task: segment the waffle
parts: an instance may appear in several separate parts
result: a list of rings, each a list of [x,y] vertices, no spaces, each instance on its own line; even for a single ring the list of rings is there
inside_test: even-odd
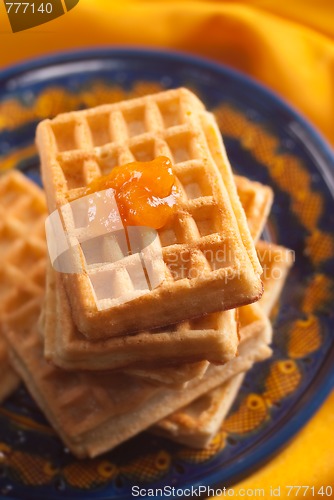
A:
[[[94,457],[111,449],[145,429],[219,385],[233,374],[247,370],[255,361],[270,353],[270,349],[264,345],[259,349],[253,349],[253,339],[246,339],[245,344],[246,353],[233,359],[233,367],[211,365],[201,379],[194,379],[189,382],[186,390],[179,390],[152,383],[141,378],[119,373],[91,372],[84,371],[70,372],[58,369],[46,361],[43,352],[43,342],[37,330],[37,323],[40,312],[40,301],[35,299],[27,303],[7,319],[4,331],[8,344],[12,364],[25,383],[32,396],[69,449],[78,457]]]
[[[43,194],[39,188],[19,172],[15,171],[0,178],[0,204],[1,222],[0,240],[2,261],[1,280],[5,286],[1,289],[2,308],[0,317],[1,321],[5,312],[14,312],[21,303],[42,293],[42,283],[44,279],[44,232],[43,227],[46,210]],[[139,367],[133,369],[133,373],[142,376],[148,376],[155,380],[166,383],[181,383],[205,372],[208,363],[204,361],[181,367],[177,367],[155,370],[143,370]],[[14,390],[18,382],[18,378],[8,364],[6,348],[0,337],[0,362],[1,370],[0,399]],[[24,252],[27,259],[32,258],[35,262],[35,267],[30,269],[31,283],[27,279],[26,274],[22,275],[20,261],[26,273],[25,260],[21,258]],[[252,183],[247,181],[242,183],[237,182],[239,195],[245,198],[247,189],[252,191]],[[257,188],[263,191],[267,188],[261,185]],[[29,245],[30,240],[33,244]]]
[[[7,315],[13,313],[25,302],[37,297],[41,297],[44,291],[45,259],[44,223],[46,211],[46,204],[42,191],[24,176],[18,172],[11,172],[0,177],[0,256],[1,260],[0,269],[0,335],[2,335],[2,327]],[[2,336],[0,336],[0,402],[18,386],[19,378],[10,366],[6,346]]]
[[[257,242],[263,230],[270,212],[273,201],[273,192],[271,188],[258,182],[252,181],[242,176],[234,176],[238,194],[242,205],[245,211],[251,235],[254,241]]]
[[[141,334],[130,336],[125,339],[114,339],[92,343],[86,340],[75,327],[70,315],[69,308],[63,288],[62,281],[57,276],[58,286],[55,290],[54,280],[55,272],[49,269],[48,274],[51,284],[46,287],[46,301],[43,313],[50,319],[45,325],[43,333],[45,337],[45,354],[47,358],[58,366],[65,369],[87,369],[96,370],[118,368],[144,361],[146,366],[143,371],[140,366],[128,368],[134,374],[151,378],[164,383],[182,383],[205,372],[208,363],[204,359],[216,362],[227,361],[227,356],[221,357],[221,351],[216,344],[220,342],[227,342],[229,357],[233,357],[236,347],[236,327],[230,312],[214,313],[202,319],[182,323],[169,330],[164,330],[159,334]],[[272,196],[270,188],[261,184],[250,181],[243,177],[236,177],[239,198],[246,202],[247,221],[253,229],[257,227],[255,236],[264,225],[272,200]],[[199,363],[192,363],[177,370],[176,368],[170,368],[147,370],[147,362],[155,363],[157,358],[157,350],[160,364],[165,357],[165,362],[172,360],[182,362],[198,359]],[[174,352],[167,351],[163,345],[168,342],[174,344]],[[166,336],[167,332],[179,332],[178,337]],[[115,359],[121,349],[126,357]],[[196,354],[190,344],[196,343],[198,349]],[[57,315],[53,314],[55,302],[58,311]],[[228,329],[222,327],[227,322]],[[189,354],[187,360],[186,350]]]
[[[78,457],[95,456],[110,449],[161,419],[227,380],[233,374],[247,370],[255,361],[269,355],[270,351],[265,343],[255,347],[253,338],[244,339],[245,352],[233,359],[233,365],[210,366],[202,378],[189,381],[186,391],[163,388],[139,378],[123,374],[81,372],[71,373],[61,370],[46,362],[43,353],[43,344],[36,327],[37,318],[40,314],[40,301],[37,297],[18,308],[7,320],[5,333],[10,346],[12,363],[27,385],[31,393],[66,444]],[[248,307],[256,307],[256,304]]]
[[[172,414],[154,426],[152,430],[156,433],[195,448],[202,448],[208,445],[221,427],[223,422],[238,393],[245,374],[239,373],[220,386],[211,391],[180,410]],[[275,303],[278,299],[283,287],[289,270],[292,264],[292,254],[290,250],[279,246],[260,241],[257,245],[258,254],[264,270],[264,293],[259,303],[240,308],[241,334],[241,347],[244,340],[252,337],[252,324],[254,330],[260,327],[258,322],[256,328],[256,309],[253,322],[250,315],[252,309],[260,308],[265,315],[269,316]],[[258,339],[259,347],[263,340]],[[270,296],[270,300],[266,297]],[[246,322],[248,317],[248,325]]]
[[[133,367],[124,368],[123,372],[134,376],[139,377],[161,384],[171,386],[181,389],[185,389],[189,381],[195,378],[201,379],[206,372],[210,364],[207,360],[197,362],[177,364],[170,364],[166,366],[161,366],[153,365],[144,367],[140,365]]]
[[[188,405],[173,413],[152,427],[151,431],[156,434],[193,448],[200,449],[207,447],[210,443],[221,427],[222,423],[234,402],[237,396],[245,376],[244,372],[234,376],[208,393],[196,399]]]
[[[274,306],[278,299],[285,281],[290,268],[293,264],[295,255],[293,251],[284,247],[272,243],[268,244],[260,240],[257,245],[257,250],[264,272],[265,291],[260,301],[260,304],[265,313],[269,316]]]
[[[75,325],[69,316],[69,309],[61,280],[59,281],[60,293],[56,290],[55,281],[55,273],[49,265],[47,275],[45,300],[38,324],[38,329],[44,341],[45,357],[59,367],[67,369],[74,369],[74,364],[72,356],[77,355],[77,349],[83,350],[87,355],[80,364],[81,369],[103,369],[110,369],[115,366],[107,360],[101,364],[100,360],[102,353],[112,361],[114,349],[123,344],[115,343],[115,339],[90,343],[76,331]],[[208,360],[179,364],[171,364],[168,356],[166,366],[157,365],[157,358],[151,355],[152,363],[143,363],[140,357],[140,363],[134,363],[124,369],[127,373],[138,377],[142,377],[160,383],[182,387],[191,379],[204,375],[209,364]],[[126,338],[132,349],[144,339],[144,335],[135,335]],[[69,345],[73,344],[73,354],[67,347],[67,339],[71,338]],[[238,326],[233,318],[232,331],[236,333]],[[59,301],[59,296],[65,301],[63,306]],[[62,323],[58,322],[60,317],[66,319]],[[175,343],[175,350],[179,351],[179,346]],[[91,350],[95,350],[94,357],[91,356]],[[152,348],[151,342],[145,350]],[[163,338],[159,337],[160,342],[163,343]],[[126,357],[123,363],[127,364]],[[149,342],[154,339],[148,338]],[[61,350],[64,349],[65,356]],[[115,367],[119,368],[117,362]],[[58,328],[58,337],[56,333]]]
[[[181,195],[177,211],[168,224],[158,231],[163,257],[163,283],[143,295],[142,289],[135,290],[128,270],[112,262],[97,266],[86,264],[83,247],[76,238],[72,249],[75,262],[83,266],[83,273],[62,275],[74,320],[79,330],[89,339],[96,340],[162,326],[194,317],[224,309],[231,309],[257,300],[262,295],[261,270],[242,207],[237,195],[230,167],[214,117],[206,112],[201,102],[187,89],[177,89],[97,108],[60,115],[54,119],[41,122],[37,129],[36,141],[40,153],[43,179],[50,212],[83,195],[87,185],[94,179],[109,172],[116,165],[138,160],[149,160],[163,154],[171,159]],[[106,270],[117,280],[119,290],[112,299],[108,296],[96,302],[93,285]],[[121,298],[127,294],[133,298],[129,301],[121,303]]]
[[[86,339],[77,329],[72,319],[70,307],[60,275],[50,267],[48,272],[49,280],[46,299],[47,306],[44,311],[45,323],[44,333],[45,339],[45,357],[63,369],[74,370],[113,370],[128,367],[135,369],[153,367],[168,365],[173,359],[173,364],[206,360],[218,363],[224,363],[235,356],[238,344],[238,335],[237,324],[234,310],[226,311],[166,328],[161,331],[154,332],[150,331],[93,342]]]
[[[19,386],[20,380],[18,376],[11,366],[8,356],[7,348],[5,343],[2,337],[0,337],[0,403],[8,396]]]

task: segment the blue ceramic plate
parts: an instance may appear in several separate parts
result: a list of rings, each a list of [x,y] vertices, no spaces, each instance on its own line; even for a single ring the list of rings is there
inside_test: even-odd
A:
[[[275,202],[266,231],[265,237],[293,249],[296,254],[296,261],[285,288],[274,322],[274,354],[272,359],[256,366],[247,377],[241,391],[218,436],[208,450],[194,451],[144,433],[96,460],[77,461],[63,446],[23,387],[10,397],[0,410],[0,495],[22,499],[93,499],[123,499],[129,497],[133,484],[152,489],[168,485],[180,488],[199,485],[230,485],[264,463],[299,430],[321,404],[333,385],[333,320],[332,310],[334,287],[334,200],[333,155],[330,149],[306,121],[272,93],[245,77],[227,68],[209,62],[178,54],[130,50],[99,50],[63,54],[26,63],[0,73],[0,152],[2,169],[18,168],[39,183],[38,159],[33,145],[35,128],[39,120],[61,112],[115,101],[172,87],[186,86],[195,91],[216,116],[223,135],[231,162],[236,172],[270,185],[275,193]]]

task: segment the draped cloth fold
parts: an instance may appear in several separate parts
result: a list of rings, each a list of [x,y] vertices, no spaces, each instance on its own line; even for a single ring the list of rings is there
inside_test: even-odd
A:
[[[106,45],[137,45],[181,50],[201,55],[234,67],[248,74],[272,88],[300,111],[334,143],[333,111],[334,107],[334,8],[332,0],[299,0],[278,2],[274,0],[212,1],[170,0],[166,1],[152,0],[81,0],[71,11],[48,23],[29,30],[14,34],[10,33],[9,22],[6,18],[4,3],[0,2],[2,46],[9,46],[10,50],[0,52],[0,67],[28,58],[60,50],[82,47]]]
[[[295,0],[291,1],[261,0],[228,1],[154,0],[149,1],[82,0],[66,14],[44,25],[15,34],[11,33],[3,2],[0,2],[1,33],[1,46],[9,48],[0,52],[0,69],[10,64],[57,51],[85,47],[120,45],[131,45],[180,50],[203,56],[230,65],[260,81],[278,93],[303,114],[334,144],[334,9],[333,0]],[[235,487],[252,488],[264,488],[268,497],[270,486],[281,486],[281,498],[287,498],[286,485],[313,485],[317,488],[333,484],[334,456],[330,449],[334,439],[334,397],[332,395],[320,411],[284,451],[259,471]],[[303,498],[311,498],[311,493]]]

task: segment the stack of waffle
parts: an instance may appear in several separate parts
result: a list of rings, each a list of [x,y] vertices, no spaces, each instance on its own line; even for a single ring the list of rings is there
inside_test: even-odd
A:
[[[270,357],[272,330],[268,315],[279,295],[292,260],[290,251],[258,240],[270,211],[273,196],[270,188],[244,178],[233,176],[214,118],[190,91],[178,89],[98,108],[61,115],[38,125],[37,138],[48,211],[44,203],[43,193],[16,171],[0,179],[2,222],[0,237],[4,280],[0,313],[12,365],[65,443],[78,457],[97,456],[146,429],[196,447],[206,446],[217,431],[237,393],[245,373],[257,362]],[[162,155],[170,158],[180,195],[175,213],[159,231],[155,242],[161,253],[160,284],[144,291],[133,272],[134,255],[126,255],[108,232],[100,240],[98,256],[88,251],[87,241],[78,236],[86,229],[70,211],[71,239],[71,258],[83,272],[61,272],[46,256],[45,236],[40,228],[47,214],[59,213],[85,194],[87,186],[95,179],[110,172],[116,166],[135,161],[148,161]],[[10,393],[18,379],[7,361],[3,387],[0,396]],[[102,276],[110,278],[110,292],[99,297],[95,288]]]

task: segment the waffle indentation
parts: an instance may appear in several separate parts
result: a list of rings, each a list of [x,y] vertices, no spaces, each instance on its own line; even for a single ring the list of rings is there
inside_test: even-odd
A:
[[[86,185],[85,175],[84,168],[84,160],[81,158],[74,158],[69,161],[59,161],[60,164],[67,183],[67,188],[70,190],[82,187]]]
[[[171,154],[171,160],[175,164],[192,160],[199,158],[199,153],[196,142],[194,138],[192,133],[188,132],[182,132],[175,135],[169,133],[169,137],[167,139],[167,143],[169,147]]]
[[[55,123],[52,126],[53,133],[55,138],[57,151],[60,152],[69,151],[77,149],[75,137],[75,133],[76,123],[74,120],[69,122]]]
[[[141,107],[139,107],[123,111],[123,116],[127,126],[128,135],[129,137],[138,136],[146,132],[145,113],[145,109],[142,105]]]
[[[180,112],[180,103],[179,99],[171,99],[158,102],[158,105],[164,125],[166,129],[171,127],[176,126],[182,123]]]
[[[131,148],[131,152],[135,160],[143,162],[144,161],[152,161],[155,157],[155,143],[153,139],[149,139],[142,144],[133,145]]]
[[[101,146],[107,143],[111,142],[110,113],[100,113],[102,114],[92,115],[87,117],[87,121],[89,128],[91,137],[91,141],[93,146]]]
[[[197,226],[200,236],[203,237],[211,234],[218,233],[223,229],[222,226],[221,214],[220,211],[216,205],[202,205],[193,209],[192,214],[194,220]]]

